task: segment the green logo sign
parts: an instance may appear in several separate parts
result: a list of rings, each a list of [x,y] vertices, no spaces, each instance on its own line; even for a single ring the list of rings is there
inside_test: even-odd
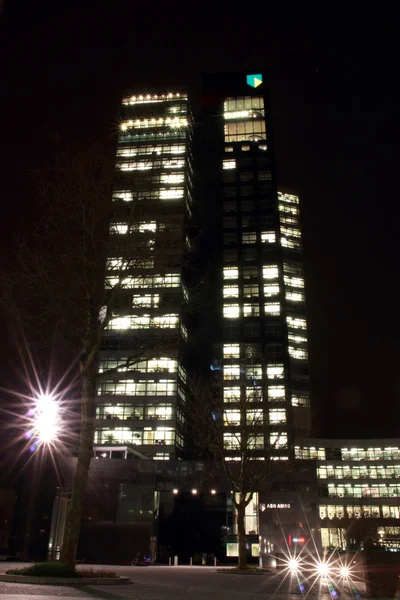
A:
[[[254,88],[258,88],[257,87],[262,84],[263,80],[262,78],[262,74],[251,74],[246,76],[246,81],[248,85]]]

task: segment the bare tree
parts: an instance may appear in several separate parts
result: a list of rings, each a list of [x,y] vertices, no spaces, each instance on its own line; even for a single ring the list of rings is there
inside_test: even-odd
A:
[[[274,472],[274,461],[271,461],[271,454],[282,446],[281,429],[277,427],[272,434],[265,422],[262,393],[260,387],[254,387],[250,393],[242,394],[230,398],[228,403],[222,403],[219,387],[199,378],[193,378],[190,383],[191,403],[188,410],[188,420],[189,434],[204,458],[208,458],[215,465],[215,471],[223,475],[232,491],[232,502],[237,512],[238,554],[238,569],[246,569],[247,564],[246,549],[246,509],[256,493],[270,482]]]
[[[59,340],[63,340],[79,362],[81,393],[80,405],[81,419],[77,463],[69,505],[61,557],[64,562],[75,563],[83,505],[92,455],[95,423],[98,356],[102,336],[105,329],[134,328],[131,322],[135,317],[131,306],[127,317],[117,301],[125,289],[132,287],[133,280],[150,268],[156,252],[161,256],[167,255],[163,241],[155,248],[155,232],[140,231],[135,224],[148,209],[146,202],[138,202],[139,196],[134,177],[129,184],[129,197],[112,201],[113,177],[113,152],[97,145],[73,154],[65,154],[58,158],[47,168],[34,173],[39,218],[28,235],[18,241],[18,276],[14,271],[3,287],[3,301],[24,330],[29,330],[31,341],[46,347],[57,329]],[[129,356],[111,371],[127,370],[140,360],[160,356],[166,351],[165,342],[162,349],[155,336],[149,336],[144,343],[142,336],[132,336]],[[124,318],[130,321],[128,325],[119,321]]]

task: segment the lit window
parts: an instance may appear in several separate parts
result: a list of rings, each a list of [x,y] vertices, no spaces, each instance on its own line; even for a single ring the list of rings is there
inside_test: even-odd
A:
[[[287,300],[295,302],[303,302],[305,298],[303,293],[297,292],[286,292],[285,296]]]
[[[258,174],[258,179],[261,181],[270,181],[272,177],[271,172],[272,171],[259,171]]]
[[[287,420],[286,415],[286,410],[284,409],[270,409],[269,412],[269,420],[270,424],[275,423],[286,423]]]
[[[288,337],[289,341],[296,343],[305,343],[307,342],[307,338],[305,336],[301,335],[296,335],[292,333],[289,332]]]
[[[260,312],[260,309],[258,304],[244,304],[243,307],[243,313],[245,317],[250,317],[259,316]]]
[[[281,240],[281,245],[284,247],[295,249],[297,249],[301,248],[301,242],[297,240],[288,239],[284,237],[282,237]]]
[[[225,146],[225,152],[232,152],[234,151],[234,147],[232,146]]]
[[[223,368],[223,372],[224,380],[232,380],[239,379],[240,377],[240,366],[238,365],[225,365]]]
[[[224,448],[229,450],[233,449],[237,449],[240,448],[240,434],[228,433],[224,433],[223,437],[224,441]]]
[[[257,385],[256,386],[253,381],[252,386],[246,387],[246,401],[249,402],[262,402],[263,400],[263,395],[261,386]]]
[[[110,233],[122,234],[126,234],[128,231],[128,225],[125,223],[111,223],[110,226]]]
[[[282,364],[269,364],[266,369],[267,373],[267,378],[270,379],[283,379],[284,377],[284,365]]]
[[[124,201],[129,202],[133,200],[133,193],[130,191],[115,191],[113,194],[113,200],[116,201]]]
[[[107,327],[109,329],[129,329],[131,326],[131,317],[117,317],[119,318],[115,318],[111,319]]]
[[[183,182],[184,180],[184,175],[181,173],[170,173],[172,174],[167,174],[161,175],[161,182],[164,183],[174,184]]]
[[[224,425],[227,426],[233,426],[240,425],[241,417],[240,410],[236,410],[232,409],[234,410],[226,410],[225,409],[223,419],[224,417]]]
[[[274,433],[270,433],[270,445],[275,448],[286,448],[287,446],[287,433],[283,433],[273,432]]]
[[[273,231],[269,231],[271,232],[262,232],[261,235],[261,242],[264,243],[274,243],[276,240],[276,233]]]
[[[224,159],[223,162],[223,169],[226,170],[235,169],[236,167],[236,160],[234,159]]]
[[[292,406],[309,407],[310,405],[310,401],[309,397],[305,396],[301,396],[295,395],[297,396],[292,396],[292,398],[291,402]]]
[[[253,233],[243,233],[242,236],[242,242],[245,244],[249,244],[256,243],[257,239],[257,236],[255,232],[251,232]]]
[[[296,348],[292,346],[289,346],[289,354],[292,358],[296,359],[303,360],[308,358],[308,353],[306,349],[302,348]]]
[[[264,309],[267,314],[280,314],[280,304],[278,303],[265,303],[264,305]]]
[[[264,418],[263,410],[261,409],[254,409],[250,410],[246,410],[246,424],[248,425],[259,426],[263,424]]]
[[[247,444],[248,448],[252,450],[257,449],[262,449],[264,446],[264,436],[259,434],[253,435],[255,434],[248,436]]]
[[[259,290],[258,285],[254,284],[252,285],[244,285],[243,289],[243,293],[244,297],[251,297],[258,296],[259,292]]]
[[[159,298],[160,298],[159,294],[153,294],[155,295],[148,294],[140,296],[141,295],[133,295],[132,304],[133,306],[144,307],[157,307],[159,303]]]
[[[131,227],[132,231],[137,231],[143,233],[145,233],[149,231],[152,232],[156,232],[157,226],[156,222],[155,221],[151,221],[149,222],[145,222],[133,223]]]
[[[263,151],[267,151],[267,145],[263,144],[260,144],[258,147],[259,149]]]
[[[173,188],[171,189],[161,189],[160,192],[160,199],[178,199],[183,198],[184,194],[184,192],[183,188]]]
[[[266,284],[268,285],[264,285],[264,293],[265,297],[269,297],[274,296],[279,294],[280,290],[279,285],[277,284]]]
[[[224,286],[223,291],[223,296],[226,298],[233,297],[237,298],[239,295],[239,290],[238,286]]]
[[[283,226],[281,228],[281,232],[283,236],[288,237],[300,238],[301,237],[301,233],[299,229],[295,228],[290,228]]]
[[[155,327],[166,328],[173,328],[177,326],[179,322],[179,318],[178,315],[171,314],[167,314],[162,316],[156,317],[153,318],[152,321]]]
[[[242,151],[250,151],[250,146],[248,145],[242,145],[241,148]]]
[[[275,400],[280,399],[285,399],[285,387],[283,386],[269,386],[268,389],[268,398],[271,399]]]
[[[304,288],[304,279],[299,277],[293,277],[285,275],[284,276],[284,284],[290,287],[300,288]]]
[[[294,329],[300,329],[305,330],[307,329],[306,320],[303,318],[287,316],[287,319],[286,317],[288,327]]]
[[[268,266],[264,266],[263,269],[263,278],[266,279],[273,279],[277,278],[279,273],[278,270],[278,266],[274,265],[270,265]]]
[[[291,194],[283,193],[278,191],[278,197],[279,201],[290,204],[298,204],[299,202],[299,197],[295,195]]]
[[[245,371],[247,380],[248,379],[261,379],[262,377],[262,369],[261,365],[247,365]]]
[[[225,267],[223,270],[223,275],[224,279],[237,279],[239,275],[239,272],[237,267]]]
[[[295,206],[287,205],[279,203],[279,212],[281,213],[293,215],[298,215],[299,213],[298,208]]]
[[[235,344],[231,345],[224,344],[223,349],[223,354],[224,358],[228,358],[235,357],[239,358],[240,354],[240,349],[239,344]]]
[[[231,304],[229,305],[224,305],[223,308],[223,314],[224,318],[238,318],[240,314],[239,304]]]
[[[238,387],[231,387],[227,388],[224,388],[223,393],[224,402],[239,402],[240,400],[240,388]]]

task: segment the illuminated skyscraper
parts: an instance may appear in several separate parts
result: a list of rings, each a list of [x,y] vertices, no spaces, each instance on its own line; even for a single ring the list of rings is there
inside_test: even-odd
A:
[[[185,441],[183,435],[187,366],[210,363],[218,380],[225,424],[224,437],[228,453],[237,458],[238,436],[241,417],[239,407],[246,399],[249,422],[261,423],[252,451],[261,458],[272,445],[275,459],[287,459],[296,435],[307,436],[310,428],[310,409],[304,285],[298,196],[277,190],[268,93],[263,74],[243,73],[205,77],[202,115],[193,129],[187,96],[174,93],[125,97],[118,144],[112,221],[110,225],[111,248],[107,264],[106,284],[113,299],[113,314],[102,343],[95,443],[99,457],[119,456],[125,446],[145,458],[168,459],[183,456]],[[196,355],[187,363],[187,330],[184,320],[186,299],[185,268],[190,259],[190,222],[200,222],[201,237],[197,259],[209,300],[195,317],[198,327],[194,334]],[[196,155],[196,179],[193,185],[192,150]],[[191,201],[194,184],[196,202]]]
[[[199,159],[202,185],[200,201],[207,205],[205,222],[209,223],[209,247],[213,257],[213,268],[208,274],[213,296],[210,301],[220,308],[211,323],[210,336],[214,343],[212,368],[221,388],[225,426],[225,446],[233,459],[239,455],[241,408],[246,398],[248,422],[262,424],[253,441],[253,454],[260,457],[272,446],[273,458],[285,460],[291,452],[295,435],[308,435],[310,428],[310,403],[308,381],[308,360],[303,268],[298,195],[278,191],[277,186],[268,92],[263,74],[235,74],[207,76],[204,81],[201,155]]]
[[[185,401],[185,351],[187,332],[182,316],[186,293],[183,277],[184,266],[187,256],[186,223],[192,201],[191,193],[192,177],[189,105],[185,94],[168,93],[124,97],[117,152],[116,179],[113,197],[113,213],[110,225],[110,246],[106,275],[106,287],[109,291],[113,313],[102,341],[100,357],[97,414],[95,441],[97,457],[121,457],[128,447],[137,451],[138,456],[164,460],[179,457],[183,450],[182,423],[182,405]]]

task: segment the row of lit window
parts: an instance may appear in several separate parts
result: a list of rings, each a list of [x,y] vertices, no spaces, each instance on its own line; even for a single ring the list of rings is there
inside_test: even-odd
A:
[[[154,430],[150,428],[145,428],[141,430],[132,431],[131,428],[116,428],[110,429],[99,429],[95,432],[94,443],[99,444],[144,445],[148,444],[149,445],[169,445],[175,443],[175,428],[171,428],[167,427],[163,428],[158,428]]]
[[[264,119],[252,119],[254,120],[249,120],[230,122],[226,122],[224,126],[225,136],[225,143],[243,141],[260,141],[266,139],[266,125]]]
[[[368,487],[364,484],[348,484],[340,485],[328,484],[328,493],[329,497],[355,497],[359,498],[366,497],[374,498],[385,497],[400,497],[400,485],[392,484],[394,485],[376,484],[372,487]]]
[[[162,404],[141,405],[123,404],[103,404],[96,407],[96,418],[98,419],[143,420],[149,419],[160,420],[169,420],[173,418],[174,414],[174,406],[171,404],[162,403]]]
[[[224,104],[224,114],[239,111],[248,111],[252,109],[264,109],[264,98],[261,96],[244,96],[242,97],[230,97],[225,99]]]
[[[295,446],[294,451],[295,449],[295,459],[303,459],[307,460],[312,459],[325,460],[326,454],[325,448],[307,447],[303,447]]]
[[[162,358],[156,358],[143,361],[139,361],[132,363],[132,358],[123,356],[117,359],[109,358],[100,360],[99,365],[98,372],[102,373],[109,370],[113,370],[117,372],[138,371],[142,373],[162,372],[176,373],[178,368],[178,361],[174,359],[161,357]]]
[[[105,329],[115,329],[119,330],[126,329],[135,329],[158,328],[176,328],[179,323],[179,316],[176,314],[167,314],[160,316],[145,315],[136,316],[138,315],[111,318]]]
[[[184,198],[184,188],[180,187],[175,187],[173,188],[160,188],[156,190],[143,190],[135,193],[135,200],[141,200],[158,199],[162,200],[179,199]],[[126,234],[130,229],[127,223],[121,223],[119,224],[114,224],[117,226],[113,229],[112,225],[110,228],[110,232],[113,233]],[[119,200],[121,199],[129,201],[125,197],[121,197],[121,193],[118,193],[115,198]],[[131,197],[128,198],[131,200]]]
[[[261,434],[254,433],[256,434],[247,434],[245,439],[243,441],[244,446],[243,450],[249,450],[264,449],[264,436]],[[241,433],[231,433],[223,433],[224,448],[228,450],[241,450]],[[269,436],[269,444],[271,448],[278,449],[282,449],[287,448],[287,433],[272,432]]]
[[[167,93],[169,94],[155,95],[149,95],[151,94],[143,95],[132,95],[134,96],[124,98],[122,102],[123,105],[128,105],[150,103],[157,103],[162,102],[171,101],[177,98],[181,100],[187,100],[187,94],[175,93]]]
[[[158,381],[144,380],[140,380],[136,381],[132,379],[115,381],[100,380],[97,391],[98,395],[119,395],[142,396],[172,396],[176,394],[177,386],[177,381],[170,379],[162,379]]]
[[[294,215],[298,216],[299,215],[299,211],[297,206],[293,205],[289,205],[281,203],[278,204],[279,212],[283,214]]]
[[[169,117],[165,118],[158,118],[130,120],[121,123],[120,127],[122,131],[126,131],[131,128],[136,129],[150,128],[163,127],[168,126],[174,128],[182,128],[187,126],[188,122],[186,118],[180,117]]]
[[[388,447],[384,448],[341,448],[341,454],[342,460],[349,460],[353,461],[364,460],[370,461],[377,460],[400,460],[400,449],[396,447]]]
[[[225,426],[239,426],[242,420],[245,420],[246,424],[255,426],[258,425],[262,426],[264,422],[264,411],[261,409],[247,409],[245,412],[237,409],[225,409],[223,415]],[[285,409],[270,409],[268,412],[268,421],[270,424],[275,423],[286,423],[287,419]]]
[[[116,167],[122,171],[145,171],[162,168],[171,169],[183,168],[185,164],[184,159],[174,159],[154,160],[148,159],[146,160],[134,161],[117,163]],[[159,181],[161,175],[161,182],[166,183],[171,183],[167,178],[171,175],[168,173],[159,173],[157,176]],[[171,182],[176,183],[182,181],[184,176],[181,172],[180,174],[182,178]],[[141,182],[146,181],[145,177],[141,177]],[[155,178],[153,182],[158,182]]]
[[[289,204],[299,204],[299,197],[295,195],[291,194],[285,193],[278,191],[278,200],[281,202]]]
[[[250,151],[252,147],[248,144],[243,144],[239,147],[241,151]],[[226,144],[225,149],[225,153],[229,153],[234,151],[234,147]],[[267,151],[267,145],[265,144],[258,144],[257,147],[258,149],[263,151]]]
[[[242,367],[239,365],[225,365],[224,370],[233,367],[238,370],[238,374],[242,373],[246,375],[247,378],[262,378],[262,368],[261,364],[253,364],[251,365],[247,364]],[[265,367],[267,379],[284,379],[284,368],[283,364],[276,364],[269,364]],[[233,345],[224,345],[224,358],[239,357],[239,344]]]
[[[377,466],[372,465],[354,466],[345,465],[343,466],[321,466],[317,468],[318,477],[324,479],[330,478],[341,479],[347,478],[356,479],[375,479],[396,478],[400,478],[400,465],[390,466],[377,465]]]
[[[319,515],[321,519],[334,519],[353,518],[357,519],[366,518],[389,518],[400,519],[400,506],[376,505],[319,505]]]
[[[241,387],[223,387],[223,397],[224,403],[231,404],[240,402],[241,396]],[[263,392],[261,386],[247,386],[243,391],[247,402],[263,402]],[[285,390],[281,388],[276,389],[270,386],[267,397],[269,401],[276,401],[280,402],[285,400]],[[291,405],[293,406],[306,408],[310,406],[310,402],[309,397],[305,396],[293,395],[291,399]]]
[[[144,144],[139,146],[131,146],[127,147],[125,146],[121,146],[117,148],[117,156],[127,156],[131,157],[156,154],[157,155],[162,155],[166,154],[177,155],[185,154],[186,149],[184,144],[172,144],[148,145]]]
[[[237,304],[223,305],[223,314],[224,318],[239,318],[242,311],[243,317],[252,317],[260,315],[260,306],[257,304],[245,304],[241,307]],[[264,303],[264,309],[266,314],[271,314],[276,315],[280,314],[280,303]]]
[[[110,277],[106,278],[106,288],[113,288],[118,285],[125,289],[142,288],[158,288],[179,287],[181,282],[180,274],[166,274],[164,275],[143,275],[136,277],[130,277],[130,276],[122,278],[114,277]]]
[[[154,258],[147,258],[137,256],[129,260],[113,259],[108,259],[106,265],[106,271],[122,271],[142,269],[153,269],[155,264]],[[150,253],[154,250],[155,246],[155,240],[147,240],[142,244],[136,246],[137,251],[141,250]]]
[[[262,270],[262,274],[264,279],[274,279],[278,278],[279,274],[278,265],[266,265],[268,266],[263,266]],[[223,267],[223,275],[224,279],[238,279],[239,275],[239,268],[235,266]],[[258,271],[256,269],[254,272],[257,277]]]

